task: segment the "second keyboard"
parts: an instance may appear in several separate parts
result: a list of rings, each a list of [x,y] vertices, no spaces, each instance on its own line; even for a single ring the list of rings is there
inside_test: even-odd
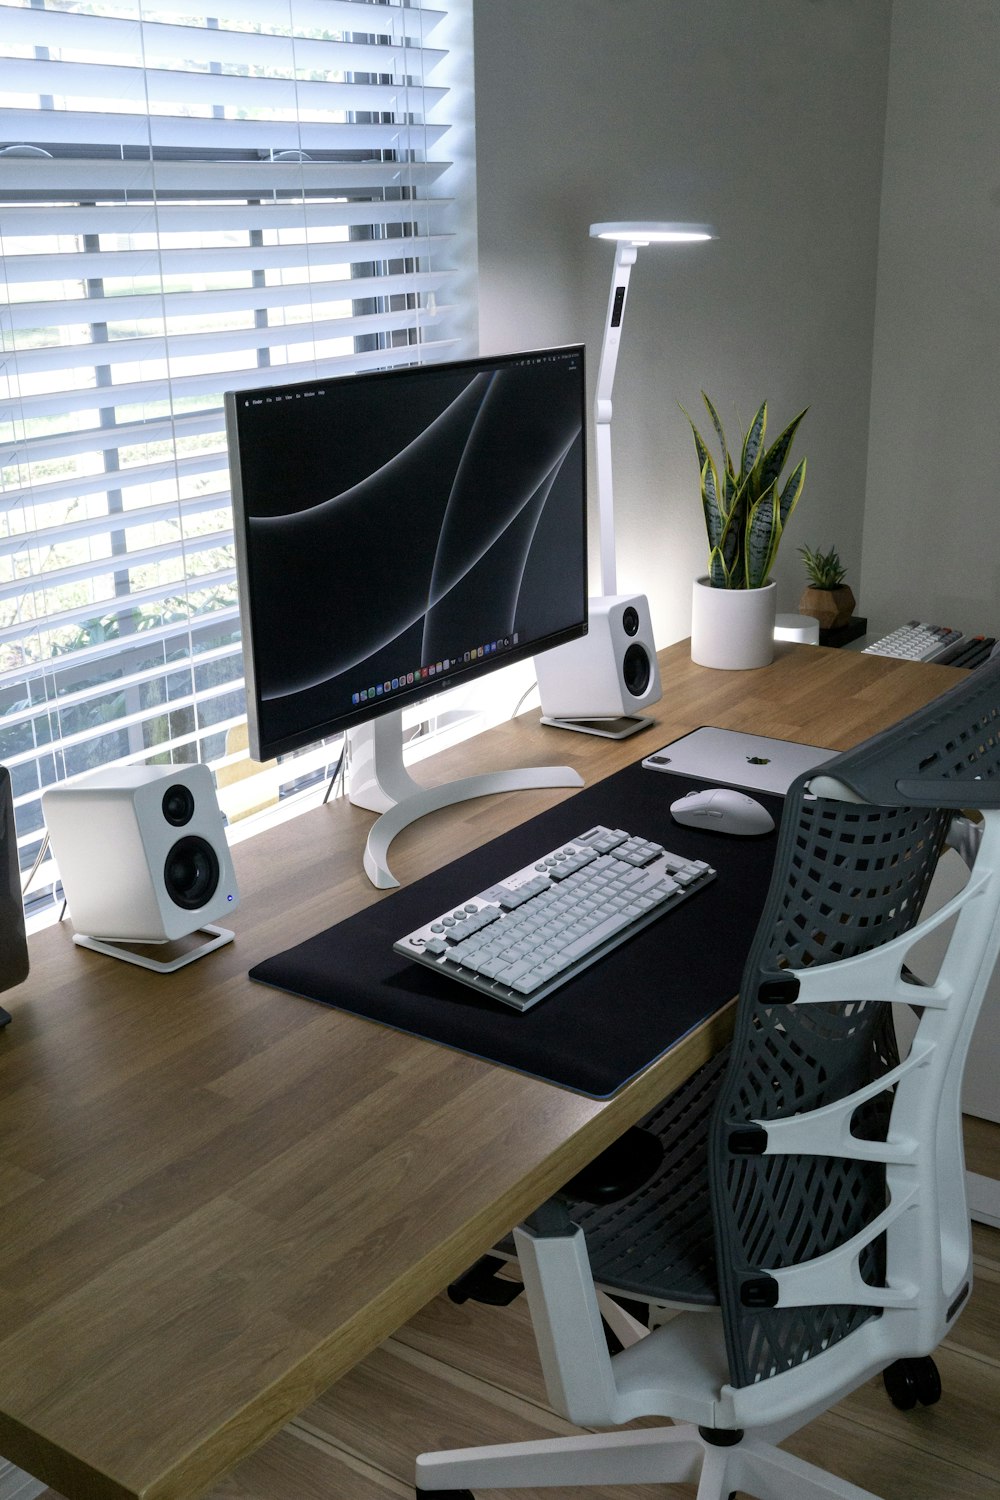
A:
[[[398,953],[523,1012],[715,878],[715,870],[704,861],[673,854],[658,843],[620,830],[597,825],[399,939],[392,947]]]

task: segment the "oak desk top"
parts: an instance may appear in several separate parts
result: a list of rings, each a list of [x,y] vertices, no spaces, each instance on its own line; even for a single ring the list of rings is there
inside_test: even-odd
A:
[[[723,1013],[603,1103],[256,984],[245,978],[251,965],[381,898],[361,873],[361,851],[371,816],[341,801],[316,809],[234,848],[242,904],[232,919],[237,941],[174,975],[160,976],[73,947],[69,922],[30,939],[31,975],[6,1001],[14,1022],[0,1037],[0,1454],[76,1500],[166,1500],[199,1494],[353,1365],[721,1045],[730,1019]],[[692,665],[686,641],[660,653],[663,693],[652,729],[621,743],[545,729],[532,712],[422,764],[417,774],[428,783],[478,770],[551,762],[572,763],[589,784],[704,723],[844,749],[929,700],[956,679],[953,669],[783,643],[769,668],[721,673]],[[573,793],[537,791],[495,796],[441,811],[401,834],[392,846],[391,868],[406,883]]]

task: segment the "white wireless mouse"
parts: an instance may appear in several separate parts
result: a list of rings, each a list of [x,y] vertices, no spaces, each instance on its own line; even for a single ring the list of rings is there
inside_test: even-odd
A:
[[[746,794],[727,788],[708,788],[690,792],[684,797],[673,802],[670,809],[673,818],[680,824],[726,834],[741,836],[760,835],[771,831],[775,827],[773,818],[761,804]]]

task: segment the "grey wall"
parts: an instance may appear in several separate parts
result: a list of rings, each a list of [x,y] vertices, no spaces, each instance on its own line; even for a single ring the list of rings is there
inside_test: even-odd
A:
[[[896,0],[893,13],[864,540],[863,595],[874,625],[881,629],[914,616],[1000,637],[1000,382],[997,371],[1000,336],[1000,7],[992,0]]]
[[[693,445],[678,402],[694,413],[705,387],[729,422],[746,421],[766,396],[774,433],[804,405],[811,406],[794,451],[808,456],[807,486],[778,563],[779,609],[794,609],[804,581],[797,545],[837,545],[858,589],[864,505],[880,190],[890,34],[890,0],[508,0],[480,0],[475,9],[476,98],[481,350],[485,352],[585,339],[594,380],[613,260],[612,248],[588,238],[589,223],[609,219],[693,219],[714,222],[721,238],[707,247],[642,251],[633,273],[614,395],[613,432],[620,588],[648,593],[660,645],[689,634],[691,579],[705,569],[706,554]]]

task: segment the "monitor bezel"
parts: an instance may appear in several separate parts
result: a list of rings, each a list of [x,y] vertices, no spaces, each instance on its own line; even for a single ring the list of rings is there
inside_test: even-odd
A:
[[[419,361],[384,368],[249,386],[225,392],[224,401],[234,528],[234,539],[250,752],[257,761],[270,760],[335,737],[384,716],[424,702],[454,688],[464,686],[497,671],[586,635],[589,628],[587,468],[588,463],[585,344],[570,344],[444,361]],[[457,666],[446,674],[397,691],[390,699],[379,699],[342,712],[291,733],[267,740],[262,737],[260,703],[254,657],[253,591],[250,580],[249,561],[244,542],[248,532],[239,449],[238,402],[278,389],[285,393],[315,388],[319,380],[327,384],[344,380],[356,385],[394,380],[417,371],[471,371],[507,366],[552,355],[576,355],[580,361],[581,418],[581,461],[582,620],[538,639],[508,647],[502,653]]]

